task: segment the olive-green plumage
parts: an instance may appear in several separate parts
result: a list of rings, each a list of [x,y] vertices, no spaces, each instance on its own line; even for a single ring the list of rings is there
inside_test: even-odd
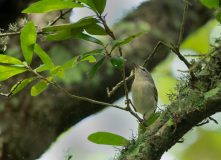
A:
[[[132,85],[132,98],[133,104],[135,108],[138,113],[142,114],[144,119],[148,119],[150,115],[152,115],[156,109],[157,107],[158,97],[158,93],[153,79],[149,72],[148,72],[146,68],[143,67],[138,65],[133,62],[135,67],[135,77],[134,81]]]

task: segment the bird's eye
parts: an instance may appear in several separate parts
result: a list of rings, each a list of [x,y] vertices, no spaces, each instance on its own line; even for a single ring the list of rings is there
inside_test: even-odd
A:
[[[145,69],[141,69],[144,71],[145,71]]]

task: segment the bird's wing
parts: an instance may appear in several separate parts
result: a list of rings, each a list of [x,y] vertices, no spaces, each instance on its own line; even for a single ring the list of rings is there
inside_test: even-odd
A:
[[[158,101],[158,93],[157,89],[155,85],[153,85],[154,89],[154,97],[156,101],[157,103]]]

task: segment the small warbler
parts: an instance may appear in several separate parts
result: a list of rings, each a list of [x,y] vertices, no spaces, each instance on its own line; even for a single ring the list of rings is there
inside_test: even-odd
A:
[[[147,69],[143,67],[138,65],[133,62],[133,63],[135,67],[135,77],[134,81],[132,85],[132,98],[133,104],[137,112],[143,115],[143,119],[146,120],[154,113],[157,107],[158,97],[158,93],[153,79],[151,75],[147,70]]]

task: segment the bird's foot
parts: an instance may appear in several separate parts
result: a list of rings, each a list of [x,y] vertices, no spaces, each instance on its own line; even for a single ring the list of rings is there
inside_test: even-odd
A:
[[[127,105],[127,103],[131,104],[133,108],[135,111],[136,112],[137,112],[136,109],[132,103],[133,102],[129,99],[127,100],[125,100],[125,105]]]

